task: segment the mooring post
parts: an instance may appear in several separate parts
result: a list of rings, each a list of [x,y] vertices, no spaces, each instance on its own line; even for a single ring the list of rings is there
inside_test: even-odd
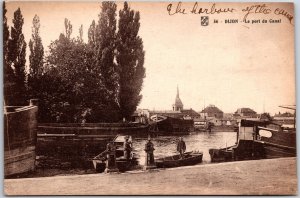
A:
[[[118,167],[117,169],[116,158],[116,148],[113,142],[109,142],[107,145],[107,157],[105,173],[118,172],[119,172]]]
[[[39,99],[30,99],[30,104],[28,105],[33,106],[39,106]]]

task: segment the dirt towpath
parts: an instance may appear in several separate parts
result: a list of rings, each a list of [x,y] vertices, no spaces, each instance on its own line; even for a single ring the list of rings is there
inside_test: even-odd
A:
[[[273,159],[249,161],[232,162],[215,164],[210,164],[161,170],[156,170],[149,172],[145,172],[139,171],[120,174],[96,174],[37,178],[17,179],[8,179],[4,180],[4,191],[6,195],[297,195],[296,158],[282,158],[280,159]]]

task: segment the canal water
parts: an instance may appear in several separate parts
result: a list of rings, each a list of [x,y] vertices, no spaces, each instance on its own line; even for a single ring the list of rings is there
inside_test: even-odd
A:
[[[209,149],[214,148],[221,148],[234,145],[236,141],[236,132],[200,132],[182,136],[187,148],[186,151],[199,151],[203,152],[203,160],[202,164],[210,163]],[[90,174],[96,173],[95,172],[90,161],[88,169],[80,167],[74,166],[69,166],[72,164],[71,161],[64,161],[60,158],[55,158],[55,156],[48,156],[45,160],[51,164],[58,165],[51,168],[42,166],[38,166],[34,172],[19,176],[15,178],[24,177],[43,177],[61,175]],[[158,137],[151,138],[155,148],[154,154],[156,159],[177,154],[176,149],[176,144],[180,136],[158,136]],[[145,164],[145,153],[144,149],[147,138],[139,138],[133,136],[133,142],[134,152],[139,155],[139,163],[141,166]],[[37,165],[41,163],[41,159],[36,161],[38,161]],[[63,168],[64,164],[66,165],[66,168]],[[37,156],[39,158],[42,156]]]
[[[210,163],[209,149],[214,148],[221,148],[234,145],[236,142],[236,132],[200,132],[182,136],[186,144],[186,151],[203,151],[203,163]],[[180,136],[160,136],[152,138],[152,141],[154,145],[155,150],[154,152],[155,158],[159,158],[173,155],[178,154],[176,151],[176,143]],[[135,138],[133,141],[133,146],[136,152],[140,157],[139,161],[140,165],[145,165],[145,153],[144,149],[147,138]]]

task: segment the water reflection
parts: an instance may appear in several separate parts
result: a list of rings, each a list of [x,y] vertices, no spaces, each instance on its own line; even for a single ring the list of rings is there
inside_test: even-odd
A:
[[[203,152],[203,163],[210,163],[210,158],[208,150],[211,148],[218,148],[234,145],[236,141],[236,132],[210,132],[212,133],[205,132],[197,133],[189,135],[183,136],[183,138],[186,143],[187,148],[186,151],[192,151],[194,150]],[[179,137],[177,136],[163,136],[157,137],[152,139],[155,149],[154,154],[155,158],[159,158],[172,155],[177,154],[176,149],[176,143]],[[134,138],[133,145],[140,157],[140,164],[143,165],[145,164],[145,156],[144,147],[147,140],[146,138]]]

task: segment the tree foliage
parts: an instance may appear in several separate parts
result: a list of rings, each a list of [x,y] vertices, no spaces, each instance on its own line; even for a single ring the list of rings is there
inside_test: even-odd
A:
[[[47,67],[50,68],[50,72],[45,73],[51,75],[55,75],[57,84],[57,89],[52,89],[47,92],[54,92],[55,97],[53,97],[46,99],[53,111],[50,116],[60,122],[78,122],[83,119],[87,119],[86,112],[90,114],[87,121],[91,122],[102,121],[101,111],[105,106],[103,103],[103,98],[105,98],[105,89],[102,82],[101,82],[99,70],[94,63],[95,53],[93,49],[89,45],[84,43],[82,38],[80,35],[82,30],[79,31],[79,36],[76,40],[70,37],[69,32],[72,32],[72,26],[70,20],[64,20],[67,21],[66,34],[61,34],[58,39],[51,43],[49,47],[49,55],[47,58]]]
[[[96,34],[97,32],[95,20],[93,20],[91,25],[90,26],[88,30],[88,45],[93,49],[95,48],[96,44]]]
[[[7,11],[6,9],[5,2],[3,2],[3,61],[4,85],[4,97],[5,105],[11,105],[15,104],[15,100],[14,102],[15,97],[14,93],[15,85],[14,71],[11,65],[9,58],[9,28],[7,24],[7,19],[6,15]]]
[[[65,36],[69,39],[70,39],[72,32],[72,26],[70,21],[66,18],[65,19],[65,23],[64,21],[65,29]]]
[[[20,8],[18,8],[14,13],[13,23],[13,27],[11,27],[11,38],[10,38],[8,43],[9,61],[11,65],[14,70],[15,77],[14,98],[13,105],[22,105],[26,103],[26,87],[25,83],[26,77],[25,67],[26,59],[26,44],[23,33],[22,32],[22,28],[24,23],[24,19],[21,12]]]
[[[83,43],[83,25],[81,25],[79,29],[79,34],[78,41],[81,43]]]
[[[123,9],[119,11],[119,19],[118,34],[117,36],[118,40],[117,55],[116,57],[119,68],[119,75],[120,79],[119,84],[120,88],[119,95],[119,99],[120,111],[122,116],[128,119],[132,115],[140,101],[142,97],[140,94],[142,88],[143,80],[145,76],[144,59],[145,53],[143,49],[143,41],[138,35],[140,24],[140,13],[133,10],[131,10],[126,1]]]
[[[115,57],[116,43],[116,13],[117,5],[113,2],[102,2],[101,11],[99,15],[99,19],[98,24],[96,30],[96,66],[100,73],[100,79],[103,84],[105,88],[105,96],[107,97],[102,98],[106,108],[103,110],[112,114],[111,120],[115,120],[118,119],[118,106],[117,102],[118,86],[118,74],[117,65],[114,61]]]
[[[273,120],[272,116],[268,113],[262,113],[260,117],[261,120],[272,121]]]
[[[49,92],[52,92],[55,97],[51,97],[47,99],[49,104],[48,104],[52,109],[51,117],[63,122],[72,122],[76,109],[80,107],[83,94],[83,77],[86,76],[81,73],[85,71],[84,62],[85,64],[84,48],[83,44],[77,40],[70,38],[72,31],[72,26],[70,21],[67,18],[65,21],[65,34],[60,34],[59,39],[55,40],[50,44],[49,49],[50,54],[47,58],[47,64],[50,69],[45,75],[55,75],[58,88],[49,90]]]
[[[32,37],[29,42],[30,53],[29,58],[28,89],[29,93],[28,97],[40,99],[39,106],[40,122],[80,122],[84,120],[88,122],[114,122],[119,121],[124,117],[128,120],[139,103],[142,97],[140,93],[145,75],[143,41],[138,35],[140,24],[140,13],[130,9],[126,1],[123,8],[119,13],[118,31],[117,27],[117,5],[113,2],[102,2],[98,22],[92,21],[88,31],[88,43],[83,42],[83,26],[80,25],[78,37],[72,37],[73,27],[70,20],[64,19],[65,31],[49,45],[49,50],[45,56],[40,33],[40,21],[37,15],[33,18]],[[14,13],[13,26],[11,30],[11,36],[9,40],[9,32],[5,15],[6,10],[4,5],[3,25],[4,29],[4,43],[5,99],[12,98],[21,99],[14,103],[21,104],[25,99],[25,67],[26,45],[22,31],[24,20],[20,8]],[[13,97],[9,95],[9,90],[14,90]],[[7,89],[11,86],[19,89]]]
[[[30,64],[29,67],[28,82],[28,86],[29,98],[39,98],[39,93],[43,92],[39,88],[41,77],[43,73],[44,55],[44,49],[42,44],[42,40],[40,36],[40,20],[39,18],[36,14],[33,19],[32,33],[32,37],[29,42],[29,47],[30,51],[29,60]]]

